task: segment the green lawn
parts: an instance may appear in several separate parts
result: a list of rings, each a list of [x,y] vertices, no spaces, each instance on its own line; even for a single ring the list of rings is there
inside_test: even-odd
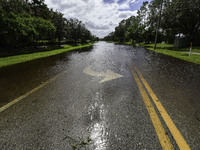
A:
[[[105,42],[118,44],[131,45],[133,43],[131,42],[123,42],[123,43],[112,41],[107,41]]]
[[[156,46],[160,48],[172,48],[174,46],[171,44],[161,43],[157,43]],[[154,47],[154,44],[144,44],[144,46]]]
[[[65,45],[63,49],[51,50],[53,51],[40,52],[29,54],[24,54],[20,55],[12,56],[1,58],[0,59],[0,68],[3,67],[15,64],[24,62],[37,59],[40,58],[46,57],[58,54],[69,51],[78,49],[91,46],[95,43],[89,43],[89,44],[74,46],[69,45]]]
[[[172,44],[162,43],[157,43],[157,46],[155,46],[159,49],[166,49],[176,51],[189,51],[190,48],[189,47],[187,48],[174,48]],[[154,44],[149,44],[139,43],[137,44],[143,46],[147,47],[154,48]],[[200,47],[193,47],[192,50],[192,52],[195,52],[200,53]]]
[[[160,53],[173,57],[183,60],[194,63],[199,64],[200,64],[200,55],[195,54],[191,54],[191,55],[190,57],[188,53],[184,53],[186,52],[189,52],[190,47],[186,48],[174,48],[172,44],[161,43],[157,43],[157,47],[155,51],[154,49],[154,44],[150,44],[138,43],[138,45],[143,46],[145,46],[147,49],[152,50],[157,52]],[[192,52],[195,52],[200,53],[200,47],[193,47],[192,50]]]
[[[154,48],[154,44],[148,44],[142,43],[138,43],[137,45],[146,47],[147,49],[155,51],[159,53],[160,53],[173,57],[190,62],[198,64],[200,64],[200,55],[195,54],[191,54],[191,55],[190,57],[188,53],[185,52],[189,52],[189,47],[187,48],[174,48],[172,44],[161,43],[157,43],[157,48],[156,50],[152,49]],[[200,53],[200,47],[193,47],[192,50],[192,52],[195,52]],[[124,44],[131,45],[131,42],[124,42],[126,43],[122,43]],[[118,43],[116,42],[108,41],[110,42],[108,43]],[[119,42],[118,44],[120,44]]]
[[[200,53],[200,47],[193,47],[192,50],[192,52],[195,52]],[[178,49],[178,51],[189,51],[189,48],[181,48],[183,49]]]
[[[198,64],[200,64],[200,55],[195,54],[191,54],[191,56],[189,56],[189,54],[181,51],[190,51],[187,48],[183,49],[174,49],[176,50],[167,49],[166,47],[160,48],[156,48],[158,49],[154,50],[153,47],[147,47],[147,49],[155,51],[159,53],[160,53],[173,57],[184,60],[190,62]],[[195,48],[191,51],[194,52],[200,52],[200,48],[196,47],[198,48]]]
[[[133,42],[124,42],[124,44],[129,45],[133,44],[131,43]]]

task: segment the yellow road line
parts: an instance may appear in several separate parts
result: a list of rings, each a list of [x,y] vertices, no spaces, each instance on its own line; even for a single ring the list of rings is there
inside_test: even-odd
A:
[[[17,98],[5,105],[1,107],[0,108],[0,112],[2,112],[11,106],[20,101],[26,97],[30,95],[46,85],[51,82],[55,80],[59,77],[65,73],[67,72],[65,71],[61,73],[52,78],[53,79],[48,80],[42,84],[41,84],[35,88],[21,96]]]
[[[168,136],[167,136],[163,126],[162,125],[162,124],[149,98],[144,88],[143,87],[142,83],[140,82],[139,78],[136,73],[134,69],[131,66],[132,70],[132,73],[135,79],[141,95],[145,104],[146,107],[149,114],[154,127],[156,132],[161,145],[163,150],[172,150],[174,149],[170,140]]]
[[[189,146],[174,123],[163,106],[162,105],[161,103],[149,85],[142,75],[135,66],[134,68],[142,81],[147,90],[156,106],[160,113],[163,119],[168,127],[176,142],[180,149],[181,150],[190,150],[190,147]]]

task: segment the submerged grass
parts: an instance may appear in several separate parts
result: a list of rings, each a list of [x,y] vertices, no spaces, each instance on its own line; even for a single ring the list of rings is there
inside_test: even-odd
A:
[[[173,44],[161,43],[157,43],[156,47],[159,49],[165,49],[175,51],[182,51],[182,52],[186,51],[187,52],[188,51],[189,53],[190,48],[189,47],[187,48],[174,48]],[[138,43],[138,45],[152,48],[154,47],[154,44],[150,44]],[[193,47],[192,50],[192,52],[195,52],[200,53],[200,47]]]
[[[20,55],[12,56],[1,58],[0,59],[0,68],[3,67],[11,65],[20,63],[28,61],[33,60],[40,58],[46,57],[58,54],[69,51],[78,49],[91,46],[95,43],[89,43],[89,44],[74,46],[69,45],[65,45],[64,48],[60,49],[52,50],[53,51],[38,52],[30,54],[24,54]]]
[[[161,43],[157,43],[157,48],[154,50],[154,44],[150,44],[138,43],[138,45],[143,46],[145,46],[147,49],[152,50],[159,53],[160,53],[173,57],[183,60],[194,63],[199,64],[200,64],[200,55],[196,54],[191,54],[191,56],[188,55],[190,54],[185,52],[189,52],[189,48],[174,48],[172,44]],[[193,47],[192,50],[192,52],[200,53],[200,47]]]
[[[191,54],[191,56],[189,56],[189,53],[188,53],[190,48],[189,47],[187,48],[174,48],[172,44],[162,43],[157,43],[157,49],[155,50],[153,49],[154,45],[154,44],[137,43],[137,45],[146,47],[147,49],[152,50],[156,52],[160,53],[173,57],[190,62],[198,64],[200,64],[200,55],[198,54]],[[200,47],[193,47],[192,50],[192,52],[200,53]],[[131,42],[127,42],[123,43],[120,44],[123,44],[131,45]],[[115,43],[119,44],[121,43],[109,41],[109,43]]]
[[[200,64],[200,55],[195,54],[191,54],[191,56],[188,55],[190,54],[183,52],[179,51],[175,51],[164,49],[158,49],[154,50],[153,48],[147,48],[147,49],[155,51],[159,53],[160,53],[173,57],[183,60],[194,63],[199,64]]]

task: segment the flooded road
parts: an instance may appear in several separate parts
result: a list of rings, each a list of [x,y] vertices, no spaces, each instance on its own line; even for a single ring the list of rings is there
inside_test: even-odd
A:
[[[142,97],[132,73],[131,66],[135,66],[141,73],[155,93],[178,129],[192,150],[196,150],[200,148],[200,78],[200,66],[150,51],[143,48],[134,48],[130,46],[122,45],[117,45],[110,43],[100,42],[89,48],[85,48],[79,51],[75,51],[12,66],[0,69],[0,106],[2,107],[35,88],[48,81],[47,84],[0,113],[0,145],[1,149],[68,149],[112,150],[121,149],[125,150],[140,149],[158,150],[163,148],[161,144],[146,108]],[[153,105],[172,144],[175,149],[179,149],[179,146],[160,115],[155,105]],[[54,80],[50,80],[57,75],[60,75]]]

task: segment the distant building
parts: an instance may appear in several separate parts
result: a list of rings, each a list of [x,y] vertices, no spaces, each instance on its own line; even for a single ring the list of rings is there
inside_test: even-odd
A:
[[[187,47],[187,40],[185,35],[181,33],[180,33],[176,35],[175,36],[174,43],[174,47],[177,48],[182,48]]]
[[[176,48],[183,48],[187,46],[187,42],[186,37],[184,34],[180,33],[180,34],[175,35],[174,46]]]

